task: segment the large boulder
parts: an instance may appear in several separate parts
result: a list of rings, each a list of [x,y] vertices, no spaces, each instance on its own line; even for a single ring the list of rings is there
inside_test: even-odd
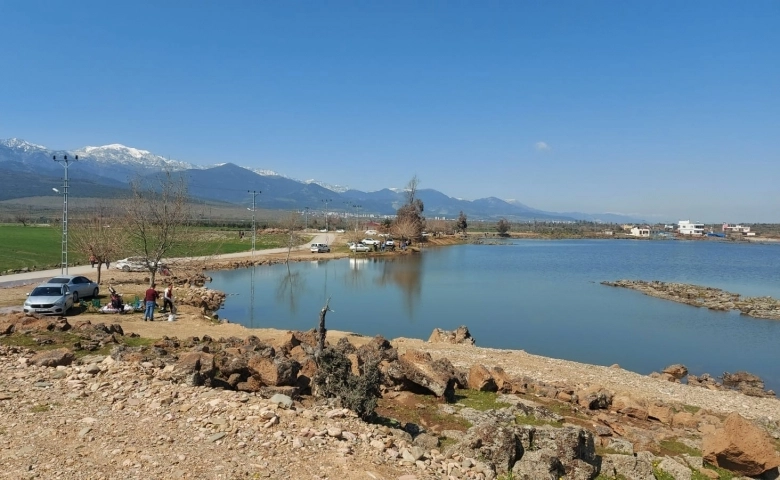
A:
[[[454,387],[457,380],[454,367],[448,360],[444,359],[435,360],[426,352],[410,350],[398,357],[398,369],[388,369],[388,375],[402,376],[393,380],[411,384],[429,391],[439,398],[454,399]]]
[[[264,385],[273,386],[295,386],[301,366],[297,361],[291,358],[281,357],[268,358],[260,355],[255,355],[248,360],[248,367],[250,374],[258,378]]]
[[[487,415],[480,415],[475,425],[471,427],[458,443],[447,448],[444,453],[452,453],[457,452],[469,458],[482,458],[500,474],[505,474],[510,470],[518,459],[521,452],[521,447],[514,426],[510,423],[511,415],[500,412],[492,412]]]
[[[75,359],[74,355],[68,348],[60,348],[58,349],[39,352],[32,357],[31,362],[34,365],[38,366],[53,367],[70,365]]]
[[[780,459],[769,436],[761,429],[734,411],[725,420],[722,428],[704,436],[702,440],[702,450],[705,461],[717,466],[748,476],[757,476],[780,465]]]
[[[473,390],[495,392],[499,389],[496,382],[492,376],[490,371],[484,366],[480,364],[474,364],[470,369],[468,375],[468,388]]]
[[[453,331],[446,331],[439,328],[434,329],[428,341],[430,343],[442,343],[459,344],[474,345],[475,342],[468,329],[466,326],[461,326]]]
[[[608,454],[603,456],[601,462],[601,476],[608,478],[623,478],[635,480],[657,480],[653,473],[653,464],[654,456],[648,452],[641,452],[636,455]]]
[[[661,372],[666,374],[671,375],[674,379],[679,380],[686,376],[688,373],[688,368],[681,364],[674,364],[667,367]]]
[[[523,454],[518,463],[527,462],[526,455],[530,452],[537,450],[543,450],[553,452],[563,469],[565,478],[575,480],[587,480],[594,477],[597,470],[597,458],[595,450],[595,445],[592,433],[582,428],[570,427],[557,428],[550,426],[535,427],[531,426],[520,426],[516,431],[521,444]],[[541,459],[547,462],[546,456]],[[544,463],[552,467],[551,463]]]

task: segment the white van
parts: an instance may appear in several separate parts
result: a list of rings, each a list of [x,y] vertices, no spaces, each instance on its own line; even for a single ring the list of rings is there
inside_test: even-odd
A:
[[[321,243],[314,243],[312,244],[311,245],[311,252],[314,253],[328,253],[330,252],[330,248],[327,244]]]

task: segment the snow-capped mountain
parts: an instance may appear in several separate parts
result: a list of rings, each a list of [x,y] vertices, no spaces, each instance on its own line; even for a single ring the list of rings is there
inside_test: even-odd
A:
[[[140,166],[159,169],[166,168],[174,170],[183,170],[203,167],[180,161],[167,159],[161,156],[152,153],[146,150],[142,150],[118,144],[112,144],[103,146],[89,146],[73,151],[74,154],[79,155],[80,159],[90,159],[96,162],[106,164],[118,164]]]
[[[301,182],[307,184],[313,184],[318,185],[329,190],[339,193],[343,193],[351,189],[348,186],[334,185],[312,179]]]
[[[313,180],[299,181],[269,170],[244,168],[230,163],[213,166],[200,166],[177,160],[171,160],[148,151],[117,144],[85,147],[72,151],[53,150],[16,138],[0,140],[0,175],[6,188],[0,188],[0,200],[49,195],[52,186],[59,185],[63,175],[62,165],[53,160],[53,156],[78,155],[78,160],[69,164],[69,173],[73,188],[71,192],[74,196],[101,197],[121,196],[127,189],[129,181],[157,175],[165,169],[184,172],[190,189],[199,198],[241,204],[247,201],[246,191],[256,189],[263,191],[261,204],[267,208],[298,209],[319,205],[326,200],[338,203],[337,197],[350,202],[359,202],[365,211],[380,214],[393,214],[405,200],[405,188],[391,188],[373,192],[364,192]],[[546,219],[563,221],[589,217],[584,214],[561,214],[533,209],[515,200],[506,201],[493,197],[469,201],[453,198],[433,189],[419,189],[416,194],[424,201],[426,214],[455,218],[460,211],[479,218]],[[78,189],[75,182],[80,182]]]
[[[45,147],[27,142],[21,139],[15,138],[11,138],[6,140],[0,140],[0,145],[27,153],[32,153],[44,151],[49,151]]]

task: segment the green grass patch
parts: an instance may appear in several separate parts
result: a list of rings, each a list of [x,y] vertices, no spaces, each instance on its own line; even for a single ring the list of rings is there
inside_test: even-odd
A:
[[[457,390],[455,397],[455,403],[463,406],[472,408],[479,411],[484,411],[504,408],[512,406],[508,403],[497,401],[498,394],[494,392],[486,392],[467,389],[465,390]]]
[[[444,413],[440,409],[441,402],[431,395],[405,396],[401,402],[394,399],[379,399],[376,410],[377,418],[374,422],[393,428],[400,428],[407,423],[417,424],[429,429],[434,426],[438,426],[439,430],[451,430],[466,431],[472,424],[460,416]]]
[[[57,227],[41,226],[0,225],[0,238],[4,238],[0,245],[0,272],[12,269],[32,268],[43,269],[60,265],[62,246],[61,242],[62,236],[61,230]],[[88,258],[80,259],[76,254],[68,259],[83,262]]]
[[[703,453],[699,450],[691,447],[675,439],[667,439],[659,442],[659,445],[663,454],[667,455],[672,454],[687,454],[691,456],[700,457]]]
[[[736,478],[733,473],[728,470],[709,464],[705,462],[704,468],[708,469],[713,470],[719,474],[719,480],[732,480]],[[709,478],[700,473],[704,479],[704,477]]]
[[[55,268],[61,264],[62,232],[57,226],[26,226],[2,224],[0,228],[0,236],[3,240],[0,244],[0,272],[25,268],[38,269]],[[182,239],[183,246],[171,250],[164,256],[171,258],[187,256],[205,256],[250,251],[252,243],[251,234],[245,234],[243,238],[239,238],[238,231],[203,227],[195,227],[187,233],[187,238]],[[288,236],[283,234],[257,234],[256,239],[256,250],[261,250],[284,247]],[[77,251],[71,244],[68,255],[70,265],[82,265],[88,263],[88,254]],[[314,236],[306,235],[300,243],[308,243]],[[128,252],[113,261],[133,255]]]
[[[693,414],[697,413],[700,409],[701,408],[697,406],[687,405],[682,405],[683,411]]]
[[[629,479],[628,479],[622,475],[618,475],[614,477],[610,477],[604,474],[600,474],[594,479],[597,480],[631,480]]]
[[[156,339],[147,338],[141,337],[134,337],[126,336],[123,338],[124,344],[130,347],[140,347],[149,346],[153,345],[156,341]]]

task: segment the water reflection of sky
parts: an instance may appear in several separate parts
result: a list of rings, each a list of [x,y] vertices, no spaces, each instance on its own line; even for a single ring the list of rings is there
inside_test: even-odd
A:
[[[401,336],[427,338],[435,327],[450,329],[467,324],[480,346],[523,349],[533,353],[605,365],[614,363],[645,374],[671,363],[685,363],[692,372],[719,375],[724,371],[747,370],[762,376],[775,390],[780,390],[776,342],[780,335],[780,322],[753,319],[733,313],[716,312],[648,297],[637,292],[600,285],[599,281],[623,278],[685,282],[717,287],[745,295],[780,295],[780,286],[776,273],[780,264],[780,247],[769,245],[738,245],[712,242],[567,240],[563,241],[525,241],[503,246],[461,246],[426,250],[423,254],[398,256],[387,259],[363,258],[297,263],[262,267],[211,273],[214,287],[230,294],[220,316],[250,327],[267,327],[305,330],[316,327],[319,311],[329,297],[333,312],[328,315],[328,328],[393,338]]]

